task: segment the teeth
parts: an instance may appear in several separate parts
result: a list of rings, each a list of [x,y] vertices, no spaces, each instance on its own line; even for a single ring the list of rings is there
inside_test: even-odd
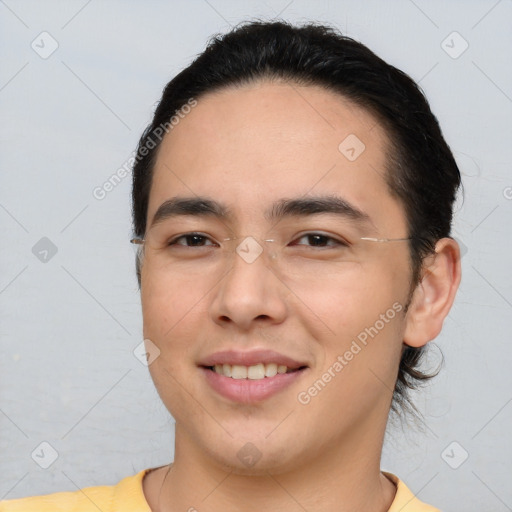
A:
[[[277,364],[273,363],[269,363],[271,364],[265,365],[265,377],[272,377],[276,375],[277,373]]]
[[[217,373],[220,373],[227,377],[232,377],[232,369],[231,365],[227,364],[223,364],[225,365],[222,365],[222,372],[218,372],[216,369]],[[220,366],[219,364],[218,366]]]
[[[265,376],[265,367],[262,363],[248,367],[247,374],[248,378],[252,380],[256,380],[263,379]]]
[[[232,367],[232,373],[231,377],[234,379],[246,379],[247,377],[248,370],[246,366],[234,365]]]
[[[222,365],[218,364],[214,366],[214,371],[218,374],[235,379],[241,379],[260,380],[266,377],[268,378],[273,377],[277,374],[283,374],[291,372],[285,365],[278,365],[274,363],[264,364],[259,362],[258,364],[250,366],[224,364]]]

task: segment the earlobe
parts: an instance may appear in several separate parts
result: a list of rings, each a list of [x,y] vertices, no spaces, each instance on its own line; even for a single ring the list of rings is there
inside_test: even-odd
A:
[[[436,243],[435,254],[428,256],[424,262],[422,277],[413,294],[409,308],[406,315],[406,325],[403,339],[405,344],[414,347],[420,347],[432,340],[440,333],[444,320],[451,308],[460,282],[461,275],[460,250],[456,241],[451,238],[442,238]]]

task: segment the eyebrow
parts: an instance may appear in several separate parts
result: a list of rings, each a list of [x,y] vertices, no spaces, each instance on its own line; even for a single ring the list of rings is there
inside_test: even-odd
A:
[[[263,214],[268,221],[278,221],[286,217],[304,217],[319,214],[333,214],[362,223],[373,224],[369,215],[339,196],[330,195],[326,196],[312,196],[290,199],[284,198],[277,201]],[[168,219],[179,216],[212,217],[227,221],[232,215],[232,211],[228,206],[206,197],[174,197],[163,202],[156,211],[150,224],[150,228]]]

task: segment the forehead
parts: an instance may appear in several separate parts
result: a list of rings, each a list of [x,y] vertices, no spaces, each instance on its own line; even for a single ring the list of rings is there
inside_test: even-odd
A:
[[[283,197],[299,197],[309,193],[322,194],[338,193],[357,206],[373,209],[377,202],[394,209],[400,214],[400,208],[390,194],[385,180],[386,156],[388,140],[382,127],[371,114],[340,95],[318,86],[302,86],[292,83],[271,83],[263,81],[238,87],[225,88],[198,98],[197,104],[165,137],[160,148],[154,171],[148,214],[149,220],[160,204],[172,196],[186,195],[212,196],[228,205],[241,216],[253,216],[263,210],[266,204]]]
[[[384,130],[371,114],[343,96],[316,85],[303,86],[293,83],[260,81],[237,87],[229,87],[200,96],[197,105],[166,138],[163,145],[178,151],[176,155],[194,162],[205,156],[199,153],[185,154],[179,151],[181,146],[188,149],[191,143],[208,149],[208,158],[213,164],[216,157],[225,159],[227,149],[232,159],[241,155],[253,163],[273,164],[275,159],[296,156],[296,150],[301,150],[302,156],[313,157],[317,162],[320,157],[336,159],[341,155],[339,145],[348,135],[359,138],[358,151],[362,149],[361,142],[365,147],[365,157],[373,157],[381,163],[387,140]],[[358,157],[347,153],[346,157]]]

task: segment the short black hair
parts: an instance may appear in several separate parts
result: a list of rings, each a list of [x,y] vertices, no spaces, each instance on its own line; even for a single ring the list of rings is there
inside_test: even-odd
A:
[[[387,154],[386,178],[390,192],[403,206],[407,217],[410,255],[411,293],[421,279],[422,264],[426,256],[433,253],[438,239],[450,236],[453,206],[461,182],[460,173],[452,153],[442,134],[439,124],[419,86],[405,73],[385,62],[363,44],[342,34],[335,28],[315,23],[296,26],[283,21],[252,21],[242,23],[226,34],[214,36],[201,54],[167,84],[152,120],[139,141],[133,172],[132,206],[134,235],[143,239],[145,234],[152,175],[162,137],[155,141],[154,133],[162,126],[169,126],[169,119],[193,98],[197,100],[204,94],[225,88],[241,86],[260,80],[282,80],[301,85],[319,85],[348,99],[374,116],[384,129],[390,142]],[[404,345],[391,407],[394,412],[418,412],[407,393],[439,373],[430,374],[419,369],[426,347],[415,348]],[[140,261],[137,257],[137,276],[140,287]]]

